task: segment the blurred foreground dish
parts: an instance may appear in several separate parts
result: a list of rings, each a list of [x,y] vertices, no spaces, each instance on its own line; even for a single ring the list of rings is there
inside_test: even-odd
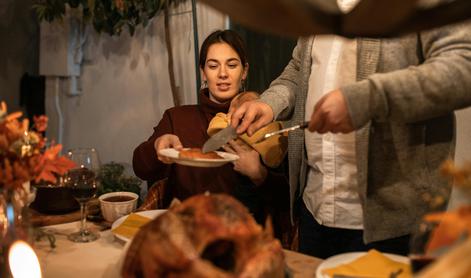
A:
[[[172,206],[167,212],[143,227],[134,238],[129,248],[124,261],[122,272],[123,277],[234,277],[284,277],[284,257],[280,242],[273,238],[272,223],[268,220],[265,229],[258,225],[245,207],[232,197],[222,194],[196,195],[179,204]]]
[[[410,32],[415,32],[445,25],[467,19],[471,17],[471,1],[463,0],[362,0],[350,11],[341,11],[336,0],[298,0],[294,1],[278,0],[202,0],[206,3],[228,15],[237,22],[257,30],[285,36],[293,37],[323,34],[336,34],[349,37],[360,36],[377,37],[394,36]]]

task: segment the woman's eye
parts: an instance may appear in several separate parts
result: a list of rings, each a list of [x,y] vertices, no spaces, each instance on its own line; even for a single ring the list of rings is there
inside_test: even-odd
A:
[[[228,66],[231,68],[235,68],[239,65],[237,64],[229,64]]]
[[[216,69],[217,67],[217,65],[212,64],[214,65],[209,64],[208,67],[211,69]]]

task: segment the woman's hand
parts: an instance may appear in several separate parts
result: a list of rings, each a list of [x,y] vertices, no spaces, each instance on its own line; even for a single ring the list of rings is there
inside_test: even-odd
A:
[[[159,154],[159,150],[167,148],[173,148],[177,150],[181,150],[183,148],[179,138],[176,135],[172,134],[164,134],[156,139],[154,143],[154,148],[157,154],[158,159],[164,163],[169,164],[174,163],[172,162],[174,161],[167,157],[162,156]]]
[[[232,140],[222,148],[229,153],[237,154],[240,158],[234,162],[234,170],[248,177],[257,185],[259,185],[263,183],[267,175],[267,169],[261,164],[260,159],[259,153],[254,149],[241,140]]]

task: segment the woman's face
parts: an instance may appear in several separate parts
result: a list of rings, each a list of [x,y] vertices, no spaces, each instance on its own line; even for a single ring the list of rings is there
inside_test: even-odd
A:
[[[203,80],[207,81],[207,83],[210,94],[211,100],[221,103],[229,101],[238,94],[241,86],[241,80],[246,78],[247,72],[247,65],[245,68],[241,63],[241,59],[235,50],[227,43],[222,42],[213,44],[209,47],[203,71]]]

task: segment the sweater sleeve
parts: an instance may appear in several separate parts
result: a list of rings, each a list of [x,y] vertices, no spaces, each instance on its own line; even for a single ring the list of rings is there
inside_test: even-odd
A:
[[[415,66],[411,66],[402,70],[373,74],[366,79],[341,88],[342,92],[345,96],[354,127],[359,128],[372,119],[378,121],[386,121],[390,120],[407,123],[417,122],[439,116],[464,107],[471,105],[471,48],[471,33],[469,24],[452,25],[420,33],[419,38],[425,63]]]
[[[154,147],[154,143],[157,138],[165,134],[173,134],[173,128],[170,115],[167,109],[158,125],[154,128],[154,132],[148,140],[142,143],[134,150],[133,157],[133,168],[135,173],[138,177],[151,183],[162,179],[169,176],[170,169],[170,165],[163,163],[157,158],[157,154]]]
[[[274,119],[285,120],[289,118],[294,108],[295,102],[295,93],[300,85],[300,79],[299,78],[300,74],[302,50],[306,47],[307,42],[306,38],[298,39],[297,44],[292,53],[292,58],[279,77],[272,82],[267,90],[263,92],[260,98],[260,101],[266,103],[272,108],[274,115]]]

